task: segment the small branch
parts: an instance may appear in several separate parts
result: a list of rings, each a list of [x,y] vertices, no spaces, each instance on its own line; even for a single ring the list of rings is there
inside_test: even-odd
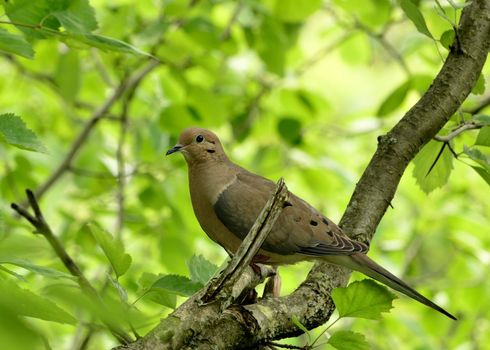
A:
[[[30,190],[26,190],[28,201],[34,213],[34,216],[25,209],[15,203],[11,203],[11,208],[27,220],[36,229],[35,233],[43,235],[49,243],[59,258],[72,276],[76,277],[79,285],[83,292],[89,296],[93,300],[101,307],[105,309],[105,305],[95,289],[90,283],[76,263],[69,255],[60,241],[53,233],[50,227],[45,220],[34,193]],[[102,320],[114,336],[123,344],[129,344],[132,340],[125,332],[117,327],[115,327],[108,322]]]
[[[474,122],[465,122],[459,126],[449,134],[444,136],[436,135],[434,136],[434,140],[435,140],[446,143],[450,142],[451,140],[463,132],[468,130],[479,129],[483,127],[483,124],[478,123]]]
[[[123,94],[123,93],[139,84],[142,80],[147,75],[160,64],[159,61],[151,60],[145,67],[135,74],[122,82],[114,91],[112,95],[108,98],[100,108],[95,111],[91,118],[87,123],[74,142],[64,159],[58,167],[52,174],[35,192],[37,197],[41,198],[44,193],[69,169],[72,162],[79,151],[87,139],[94,127],[105,115]]]
[[[278,182],[276,188],[274,195],[268,201],[249,232],[230,262],[223,272],[219,275],[217,279],[208,285],[201,299],[205,303],[212,301],[219,293],[225,285],[232,285],[241,275],[246,267],[249,266],[257,252],[265,240],[282,211],[285,203],[289,197],[289,193],[282,177]]]
[[[488,96],[479,103],[478,105],[471,109],[467,110],[467,112],[473,115],[478,113],[487,107],[490,106],[490,96]]]

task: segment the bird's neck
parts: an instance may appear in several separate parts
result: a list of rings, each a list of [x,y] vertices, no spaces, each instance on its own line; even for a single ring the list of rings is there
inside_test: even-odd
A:
[[[202,200],[208,201],[211,205],[214,204],[220,193],[234,181],[235,181],[238,166],[227,160],[216,162],[212,161],[189,165],[189,184],[191,196],[193,201],[198,197]]]

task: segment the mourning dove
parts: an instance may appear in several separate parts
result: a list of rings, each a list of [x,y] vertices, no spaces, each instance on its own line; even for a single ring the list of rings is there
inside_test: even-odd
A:
[[[248,171],[230,161],[226,155],[218,137],[210,130],[193,127],[183,131],[176,145],[167,151],[167,155],[177,152],[182,153],[187,163],[190,192],[193,208],[200,225],[210,238],[219,244],[230,254],[234,254],[249,231],[264,206],[275,190],[275,184],[271,181]],[[306,260],[319,260],[347,267],[360,272],[438,311],[451,318],[457,318],[410,287],[404,282],[376,263],[367,256],[368,245],[352,240],[335,224],[302,199],[290,193],[290,198],[255,258],[254,262],[275,265],[291,264]]]

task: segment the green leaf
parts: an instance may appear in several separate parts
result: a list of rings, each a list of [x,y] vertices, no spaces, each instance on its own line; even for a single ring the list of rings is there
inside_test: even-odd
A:
[[[14,312],[19,315],[31,317],[60,323],[72,324],[76,324],[77,320],[50,300],[44,297],[35,294],[28,290],[20,288],[17,284],[9,280],[4,280],[0,279],[0,303]]]
[[[151,290],[162,289],[169,292],[183,296],[190,296],[192,295],[203,287],[202,283],[192,281],[188,278],[184,276],[176,275],[165,275],[156,280],[150,288]]]
[[[490,115],[477,114],[472,117],[473,120],[477,122],[483,123],[483,125],[488,126],[490,126]]]
[[[356,317],[376,320],[381,318],[381,312],[388,312],[392,307],[392,301],[397,297],[385,287],[369,279],[363,279],[365,280],[352,282],[346,288],[337,288],[332,291],[332,298],[339,313],[339,317]]]
[[[350,331],[344,330],[335,332],[329,339],[327,343],[339,350],[367,350],[372,349],[370,345],[366,340],[365,336],[362,334]]]
[[[473,88],[471,92],[476,95],[482,95],[485,91],[485,79],[482,73],[480,73],[479,77]]]
[[[482,167],[476,166],[471,166],[486,182],[489,186],[490,184],[490,169],[488,169],[488,170]]]
[[[413,22],[417,29],[420,33],[425,35],[433,40],[433,37],[428,28],[425,20],[422,14],[417,6],[410,0],[401,0],[400,4],[402,9],[408,18]]]
[[[455,37],[455,33],[453,29],[451,29],[446,31],[441,35],[440,40],[440,42],[443,47],[449,50],[450,48],[450,47],[454,41]]]
[[[293,323],[295,325],[306,334],[309,334],[309,332],[307,328],[300,322],[297,316],[293,314],[291,317],[291,320]]]
[[[490,170],[490,160],[488,156],[484,154],[478,149],[474,147],[470,148],[469,148],[465,145],[464,148],[463,152],[473,160],[484,168]]]
[[[0,51],[14,54],[25,57],[31,59],[34,57],[34,51],[30,43],[27,42],[23,36],[15,34],[10,33],[2,28],[0,28]]]
[[[484,126],[479,132],[476,140],[475,145],[479,145],[483,146],[490,147],[490,126]]]
[[[397,109],[404,101],[407,95],[410,90],[413,82],[409,79],[394,90],[382,103],[379,108],[377,112],[377,117],[384,117],[388,115]]]
[[[21,118],[10,113],[0,115],[0,139],[2,139],[10,145],[26,150],[44,153],[47,153],[45,146],[40,142],[34,132],[27,128],[27,127]]]
[[[120,40],[100,35],[92,34],[65,33],[63,39],[67,45],[79,48],[86,46],[98,48],[104,51],[108,51],[125,53],[148,56],[152,56],[150,54],[143,51],[127,43]]]
[[[144,272],[140,278],[138,282],[141,288],[145,291],[143,297],[152,301],[156,303],[170,308],[175,309],[177,303],[177,299],[176,294],[172,293],[160,288],[150,289],[154,282],[164,275],[157,275],[145,272]]]
[[[115,240],[110,234],[94,224],[88,224],[90,231],[108,259],[110,263],[113,268],[115,273],[118,278],[126,273],[131,264],[131,256],[125,252],[123,244],[120,240]]]
[[[436,141],[430,141],[427,145],[426,144],[416,156],[413,161],[414,164],[413,175],[417,183],[425,193],[429,193],[435,189],[446,184],[453,168],[453,156],[448,147],[444,147],[444,150],[437,161],[434,165],[440,151],[444,144]]]
[[[312,14],[319,9],[322,5],[322,0],[310,0],[306,1],[290,0],[276,0],[274,7],[274,12],[279,19],[284,22],[300,22],[308,18]]]
[[[193,255],[190,260],[187,261],[187,265],[189,270],[191,280],[195,282],[199,282],[204,285],[211,279],[218,269],[218,266],[215,265],[207,260],[201,255]]]
[[[77,33],[88,33],[98,28],[94,10],[89,4],[88,0],[59,0],[54,3],[52,9],[57,11],[52,12],[52,15],[58,19],[61,24],[67,31]]]
[[[26,35],[28,40],[33,39],[44,39],[50,37],[59,31],[60,21],[51,14],[56,9],[52,7],[57,5],[58,1],[46,0],[38,0],[34,1],[30,0],[10,0],[3,2],[5,12],[12,22],[23,24],[22,26],[15,26]],[[63,0],[64,3],[69,0]],[[32,25],[32,28],[27,27]]]
[[[287,142],[293,145],[299,145],[302,141],[301,122],[294,118],[284,117],[279,120],[277,127],[280,136]]]
[[[60,93],[67,101],[72,102],[75,100],[81,85],[81,77],[80,62],[78,52],[70,50],[64,53],[59,56],[59,59],[54,76],[55,81]]]
[[[66,273],[58,270],[37,265],[27,260],[22,259],[0,258],[0,264],[8,264],[17,266],[25,269],[37,274],[47,277],[56,279],[60,278],[75,279],[72,275]]]

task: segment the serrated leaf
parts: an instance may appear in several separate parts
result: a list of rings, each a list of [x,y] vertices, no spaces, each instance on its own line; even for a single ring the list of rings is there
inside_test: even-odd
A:
[[[87,0],[62,0],[54,3],[52,9],[52,15],[57,18],[60,23],[67,31],[77,33],[87,33],[97,29],[97,22],[95,16],[95,12]]]
[[[410,0],[401,0],[400,5],[402,9],[406,15],[414,24],[417,29],[420,33],[425,35],[433,40],[433,37],[428,28],[425,20],[422,14],[417,6]]]
[[[484,180],[489,186],[490,184],[490,170],[485,169],[485,168],[477,166],[471,166]]]
[[[485,79],[483,74],[481,72],[477,81],[473,87],[471,92],[476,95],[482,95],[485,91]]]
[[[11,113],[0,115],[0,139],[2,139],[10,145],[26,150],[44,153],[47,153],[45,146],[41,143],[34,132],[28,128],[21,118]]]
[[[131,256],[125,252],[123,244],[120,240],[115,240],[110,234],[94,224],[88,224],[90,231],[108,259],[110,263],[113,268],[115,273],[118,278],[126,273],[131,264]]]
[[[0,293],[0,303],[19,315],[25,316],[61,323],[72,324],[76,324],[77,320],[70,314],[59,307],[49,299],[35,294],[28,290],[20,288],[17,284],[9,280],[0,280],[0,289],[3,293]]]
[[[191,280],[195,282],[199,282],[204,285],[211,279],[218,269],[218,266],[215,265],[207,260],[201,255],[194,255],[187,261],[187,265],[189,270]]]
[[[291,317],[291,320],[293,323],[295,325],[306,334],[309,334],[309,332],[307,328],[300,322],[297,316],[293,314]]]
[[[334,333],[328,340],[328,344],[334,347],[339,350],[367,350],[371,349],[370,344],[366,340],[365,336],[362,334],[350,331],[342,330]]]
[[[143,51],[127,43],[120,40],[100,35],[94,34],[88,34],[66,33],[63,38],[66,44],[70,46],[78,47],[79,48],[85,46],[93,47],[98,48],[104,51],[108,51],[125,53],[148,56],[152,56],[150,54]]]
[[[154,282],[150,288],[152,290],[159,289],[163,289],[169,292],[183,296],[190,296],[192,295],[203,287],[202,283],[192,281],[188,278],[184,276],[176,275],[164,275]]]
[[[413,175],[417,183],[425,193],[429,193],[435,189],[444,186],[448,180],[453,167],[453,156],[448,147],[446,146],[438,159],[437,159],[439,153],[444,144],[436,141],[430,141],[427,145],[426,144],[416,156],[413,161],[414,164]],[[434,166],[436,159],[437,161]]]
[[[379,117],[384,117],[388,115],[397,109],[404,101],[407,95],[411,88],[412,84],[411,80],[409,79],[398,87],[383,101],[378,110],[377,115]]]
[[[475,145],[479,145],[483,146],[490,147],[490,126],[486,126],[482,128],[481,128],[478,134],[477,138],[475,142]]]
[[[31,59],[34,57],[34,51],[30,43],[27,42],[23,36],[15,34],[10,33],[2,28],[0,28],[0,51],[14,54]]]
[[[451,29],[446,31],[441,35],[440,40],[440,42],[443,47],[449,50],[450,48],[450,47],[454,41],[455,37],[455,33],[453,29]]]
[[[150,289],[154,282],[164,275],[157,275],[145,272],[144,272],[140,278],[138,282],[141,288],[145,291],[143,297],[152,301],[156,303],[170,308],[175,309],[177,303],[177,299],[176,294],[172,293],[160,288],[157,288],[152,290]]]
[[[363,279],[365,280],[352,282],[346,288],[337,288],[332,291],[332,298],[339,313],[339,317],[356,317],[376,320],[381,318],[381,312],[388,312],[392,307],[392,301],[397,297],[385,287],[369,279]]]
[[[43,276],[57,279],[60,278],[75,279],[72,275],[58,270],[37,265],[27,260],[22,259],[0,258],[0,264],[9,264],[17,266],[23,268],[32,272]]]

